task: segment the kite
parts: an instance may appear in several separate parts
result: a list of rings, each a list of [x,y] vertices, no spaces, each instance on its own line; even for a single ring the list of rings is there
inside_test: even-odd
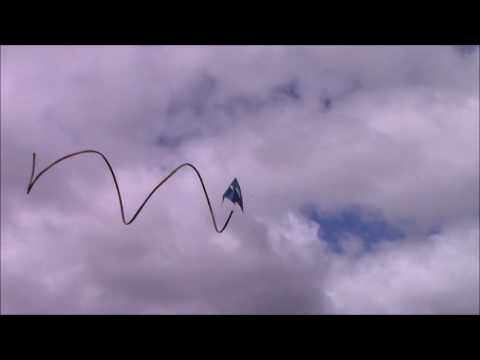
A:
[[[27,188],[27,195],[31,192],[33,186],[44,173],[55,165],[68,158],[82,154],[91,153],[98,155],[104,160],[113,178],[119,201],[122,220],[125,225],[129,225],[133,222],[157,189],[183,167],[188,167],[194,170],[202,186],[215,230],[219,233],[223,232],[228,224],[232,216],[234,211],[231,210],[222,228],[218,229],[214,214],[204,182],[199,172],[194,165],[187,163],[181,164],[156,185],[144,201],[130,220],[126,222],[122,197],[116,177],[112,167],[106,157],[101,152],[94,150],[85,150],[69,154],[53,162],[35,176],[36,153],[33,153],[33,159],[31,176]],[[236,178],[235,178],[225,193],[223,199],[226,197],[234,203],[238,203],[243,213],[243,201],[240,189],[240,186]]]
[[[224,201],[225,197],[232,201],[232,203],[236,203],[239,205],[242,210],[242,212],[244,211],[243,206],[243,200],[242,198],[240,186],[237,179],[235,178],[232,182],[231,184],[224,194],[222,199],[222,203]]]

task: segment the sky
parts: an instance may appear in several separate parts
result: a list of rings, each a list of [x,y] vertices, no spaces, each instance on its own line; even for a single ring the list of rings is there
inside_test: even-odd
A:
[[[1,46],[1,314],[479,314],[479,47],[429,46]],[[235,212],[224,233],[215,232],[200,183],[192,169],[182,169],[156,192],[135,221],[129,226],[123,225],[113,180],[103,160],[94,154],[80,155],[60,163],[39,179],[28,196],[26,190],[35,151],[37,172],[65,154],[92,148],[106,154],[118,178],[127,219],[131,218],[152,188],[177,166],[185,162],[195,164],[203,178],[220,226],[232,208]],[[220,199],[234,177],[240,182],[245,211]]]

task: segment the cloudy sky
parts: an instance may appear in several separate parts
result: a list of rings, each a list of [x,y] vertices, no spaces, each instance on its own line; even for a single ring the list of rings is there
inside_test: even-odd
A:
[[[479,47],[427,46],[346,46],[289,46],[135,47],[130,46],[1,47],[1,313],[126,314],[479,314]],[[37,154],[37,172],[61,156],[84,149],[97,149],[107,156],[117,174],[128,220],[154,186],[177,165],[190,161],[201,171],[219,223],[223,223],[232,205],[220,200],[226,188],[236,176],[244,194],[245,214],[237,207],[228,228],[221,234],[215,233],[200,184],[192,169],[183,169],[158,190],[132,225],[123,225],[113,181],[102,158],[90,153],[64,161],[40,178],[28,196],[25,191],[30,176],[33,151]]]

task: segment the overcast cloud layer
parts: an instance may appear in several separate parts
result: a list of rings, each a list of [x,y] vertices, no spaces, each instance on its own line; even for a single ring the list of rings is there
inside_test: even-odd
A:
[[[219,313],[462,314],[479,314],[479,47],[283,47],[112,47],[1,47],[1,313]],[[228,228],[223,234],[215,233],[198,179],[192,171],[184,169],[158,190],[132,226],[123,225],[111,176],[101,158],[89,153],[60,163],[37,182],[30,195],[25,195],[34,151],[37,155],[37,172],[61,156],[84,149],[96,149],[107,155],[117,174],[129,219],[152,188],[172,169],[185,161],[196,165],[204,179],[218,219],[222,224],[231,206],[220,199],[234,176],[240,181],[246,213],[236,210]],[[366,230],[373,220],[398,229],[401,235],[390,239],[385,232],[374,239],[346,224],[336,230],[336,247],[327,236],[325,217],[336,219],[347,211],[355,211]]]

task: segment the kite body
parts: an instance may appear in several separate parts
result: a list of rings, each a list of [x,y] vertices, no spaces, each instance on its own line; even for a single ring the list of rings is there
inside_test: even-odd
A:
[[[242,210],[242,212],[244,211],[243,204],[243,200],[239,183],[237,179],[235,178],[232,182],[228,189],[226,191],[223,196],[222,201],[226,198],[227,198],[235,204],[238,204]]]

